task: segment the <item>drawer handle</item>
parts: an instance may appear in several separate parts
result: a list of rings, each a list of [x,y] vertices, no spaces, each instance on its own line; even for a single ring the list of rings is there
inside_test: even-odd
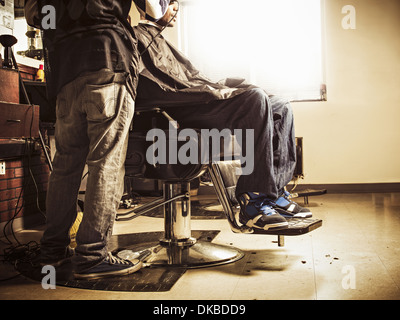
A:
[[[20,121],[22,120],[14,119],[7,119],[7,122],[18,123],[22,122]]]

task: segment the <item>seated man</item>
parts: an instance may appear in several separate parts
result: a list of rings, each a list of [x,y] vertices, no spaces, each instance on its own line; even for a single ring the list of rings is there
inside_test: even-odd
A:
[[[288,228],[288,223],[285,217],[311,217],[311,212],[291,200],[285,188],[292,178],[296,162],[295,137],[292,109],[288,102],[273,96],[269,97],[264,90],[236,79],[227,79],[216,84],[203,75],[177,50],[159,34],[165,26],[175,26],[178,1],[171,1],[166,14],[156,23],[142,19],[135,28],[141,59],[139,70],[140,74],[136,104],[140,106],[175,106],[168,109],[168,113],[179,122],[181,127],[207,129],[254,129],[254,169],[250,174],[240,175],[236,188],[236,197],[241,207],[240,222],[248,226],[266,230]]]

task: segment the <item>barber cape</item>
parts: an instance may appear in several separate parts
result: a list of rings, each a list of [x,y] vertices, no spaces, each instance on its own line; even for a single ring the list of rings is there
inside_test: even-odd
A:
[[[138,40],[139,51],[142,55],[139,64],[139,70],[140,74],[139,79],[138,92],[136,100],[136,105],[143,108],[148,107],[171,106],[200,105],[216,100],[222,100],[231,98],[242,93],[250,88],[255,87],[244,82],[244,79],[228,78],[215,83],[213,82],[196,69],[188,59],[159,34],[160,30],[157,26],[147,23],[140,23],[134,29],[136,35]]]

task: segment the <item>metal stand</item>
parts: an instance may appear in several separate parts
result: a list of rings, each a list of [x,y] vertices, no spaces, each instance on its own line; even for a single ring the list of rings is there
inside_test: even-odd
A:
[[[242,258],[245,254],[236,248],[219,245],[204,241],[199,241],[191,236],[191,230],[190,182],[165,182],[164,187],[164,238],[160,240],[159,246],[151,248],[152,253],[145,263],[154,266],[165,266],[191,268],[198,268],[226,264],[234,262]]]

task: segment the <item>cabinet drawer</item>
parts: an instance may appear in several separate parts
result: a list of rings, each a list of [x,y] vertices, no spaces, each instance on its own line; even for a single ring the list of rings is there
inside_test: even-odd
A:
[[[0,102],[0,138],[27,138],[31,137],[35,138],[39,136],[38,129],[39,131],[39,106],[32,106],[23,104],[19,104]]]

